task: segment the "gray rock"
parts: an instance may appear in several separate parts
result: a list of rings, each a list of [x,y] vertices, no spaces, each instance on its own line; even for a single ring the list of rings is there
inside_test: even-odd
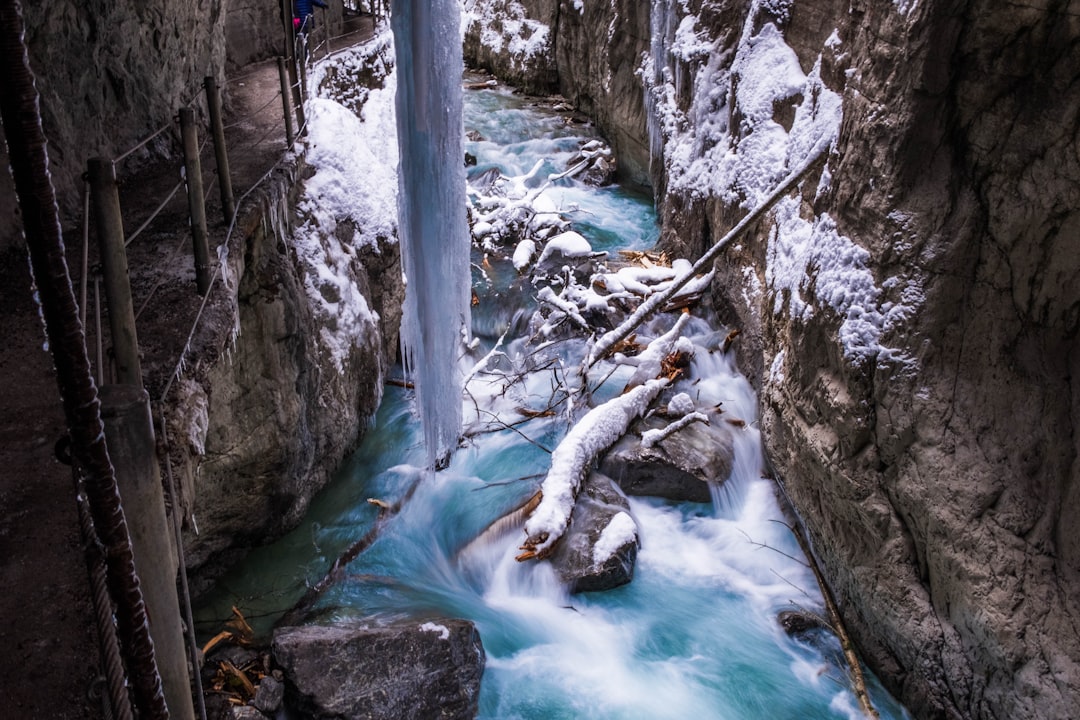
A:
[[[785,610],[778,613],[777,621],[788,635],[796,636],[805,634],[811,631],[828,627],[825,619],[818,614],[802,610]]]
[[[274,658],[285,674],[287,708],[317,720],[336,718],[383,718],[390,720],[466,719],[476,717],[485,654],[476,628],[470,621],[440,619],[429,622],[413,621],[382,627],[366,627],[355,624],[282,628],[275,633],[272,646]]]
[[[632,580],[639,541],[636,526],[632,538],[618,546],[611,554],[597,560],[595,553],[598,540],[614,518],[621,513],[627,516],[618,521],[624,524],[629,517],[629,504],[610,478],[594,471],[585,480],[572,513],[569,527],[550,560],[559,578],[570,587],[572,593],[607,590],[628,583]]]
[[[675,501],[710,502],[711,498],[708,482],[722,483],[730,476],[734,458],[733,439],[728,425],[721,414],[714,413],[709,415],[711,424],[694,423],[673,434],[651,447],[644,447],[641,442],[641,433],[650,429],[658,429],[667,425],[669,420],[654,415],[634,424],[631,432],[626,435],[605,455],[600,464],[600,470],[614,479],[628,495],[661,497]]]
[[[265,713],[272,716],[281,706],[283,701],[285,688],[284,684],[271,676],[267,676],[262,679],[259,685],[255,696],[251,702],[252,706]]]
[[[268,716],[254,707],[250,706],[234,706],[231,710],[231,717],[235,720],[267,720]]]

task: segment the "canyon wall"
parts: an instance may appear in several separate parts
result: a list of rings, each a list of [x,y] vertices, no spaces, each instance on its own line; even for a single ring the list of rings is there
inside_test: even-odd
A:
[[[184,542],[196,593],[249,549],[281,535],[300,521],[309,503],[359,441],[378,406],[387,369],[394,363],[404,290],[397,242],[392,231],[352,248],[358,228],[351,217],[319,218],[335,228],[326,238],[308,231],[305,251],[297,249],[300,227],[311,224],[308,211],[297,205],[315,170],[292,152],[241,208],[237,228],[226,247],[215,248],[227,271],[210,297],[197,332],[190,339],[185,374],[174,384],[167,411],[172,465],[179,475],[179,506],[184,518]],[[121,2],[64,2],[24,5],[29,53],[39,92],[52,173],[65,226],[74,225],[82,212],[82,174],[88,156],[117,156],[159,127],[170,125],[177,108],[198,95],[207,74],[224,80],[226,4],[218,0]],[[21,244],[10,174],[2,173],[0,208],[11,207],[0,223],[0,251]],[[173,131],[168,131],[123,162],[124,172],[175,152]],[[320,283],[323,268],[312,264],[329,255],[348,259],[332,269],[333,284]],[[280,16],[277,3],[260,20],[280,36]],[[353,87],[382,82],[368,70],[363,78],[337,80]],[[143,378],[158,391],[163,382],[148,369]],[[227,8],[233,17],[251,4],[233,3]],[[341,314],[328,313],[326,306],[341,306]],[[340,4],[330,15],[340,20]]]
[[[280,167],[241,221],[243,232],[229,250],[228,301],[193,341],[210,358],[178,383],[169,414],[174,466],[180,475],[185,551],[196,595],[250,550],[284,534],[300,522],[310,502],[362,438],[380,403],[386,375],[396,356],[404,290],[397,239],[385,236],[378,245],[358,248],[348,276],[337,279],[357,289],[375,315],[356,337],[350,339],[344,354],[328,346],[327,337],[337,334],[336,318],[321,313],[308,295],[312,269],[299,259],[293,245],[297,224],[296,205],[307,170],[291,161]],[[344,220],[328,243],[344,245],[354,236],[351,224]]]
[[[247,206],[228,249],[225,297],[193,340],[194,370],[177,384],[169,418],[175,467],[180,469],[185,548],[196,594],[249,551],[284,534],[300,522],[315,494],[324,487],[365,434],[379,406],[387,374],[397,355],[404,289],[394,203],[383,203],[376,228],[364,225],[348,205],[306,190],[328,172],[341,185],[335,169],[306,166],[305,159],[317,150],[317,138],[304,155],[287,155]],[[341,90],[349,95],[340,112],[361,113],[364,99],[355,97],[361,77],[366,88],[381,87],[393,60],[389,44],[376,45],[371,60],[348,60],[313,75],[312,82],[320,99]]]
[[[620,160],[631,174],[649,166],[664,218],[662,244],[678,254],[699,255],[808,156],[826,150],[798,193],[783,200],[718,260],[714,299],[724,321],[741,329],[740,364],[758,388],[768,459],[809,536],[863,654],[894,693],[920,718],[1068,718],[1080,707],[1080,533],[1069,519],[1080,513],[1080,387],[1080,285],[1074,281],[1080,268],[1080,93],[1080,2],[1043,0],[1019,6],[980,0],[654,0],[646,41],[632,34],[604,44],[609,28],[639,27],[644,10],[619,3],[565,0],[551,14],[530,16],[549,25],[558,87],[613,137],[633,136],[651,151],[644,164],[623,141]],[[649,47],[652,56],[610,63],[611,46]],[[633,88],[644,98],[642,115],[625,111]]]

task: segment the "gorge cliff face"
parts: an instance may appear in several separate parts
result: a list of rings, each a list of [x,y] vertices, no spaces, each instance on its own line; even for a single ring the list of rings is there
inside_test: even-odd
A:
[[[1080,533],[1070,521],[1079,512],[1080,331],[1080,157],[1076,135],[1080,125],[1080,5],[1064,0],[1015,6],[984,1],[657,0],[648,19],[639,6],[586,2],[472,4],[477,18],[512,5],[550,28],[549,56],[560,91],[592,115],[611,138],[633,137],[652,151],[644,162],[629,141],[616,144],[629,173],[650,167],[663,215],[663,244],[679,254],[700,255],[816,147],[827,147],[826,157],[801,187],[720,258],[714,300],[723,320],[743,330],[739,363],[758,388],[769,462],[803,523],[864,654],[894,692],[920,717],[1070,717],[1080,704]],[[610,28],[631,29],[616,42],[597,42]],[[644,100],[639,112],[627,96],[634,87]]]
[[[299,522],[311,500],[361,438],[380,401],[385,374],[395,358],[404,290],[397,241],[391,228],[359,244],[356,218],[320,216],[319,234],[311,230],[311,209],[300,202],[316,171],[300,153],[291,153],[242,201],[235,232],[218,248],[223,232],[214,230],[212,244],[221,274],[187,343],[181,375],[171,385],[165,404],[171,464],[179,477],[174,507],[183,514],[185,550],[196,593],[252,547],[276,538]],[[39,94],[52,176],[65,228],[81,220],[83,192],[81,177],[88,156],[117,157],[159,128],[164,131],[123,161],[123,173],[167,156],[174,165],[177,149],[171,126],[176,109],[189,103],[199,111],[204,77],[224,78],[226,28],[241,25],[246,12],[263,31],[251,40],[269,43],[283,31],[277,2],[255,18],[249,3],[209,0],[24,4],[27,47]],[[22,246],[9,173],[0,174],[0,201],[0,251]],[[167,366],[144,364],[144,379],[156,400],[179,358],[169,357]],[[355,68],[337,70],[337,82],[354,88],[382,83],[386,63],[372,63],[383,75],[366,68],[363,77],[347,77]],[[151,327],[164,335],[187,334],[190,329]],[[327,19],[340,23],[341,6]],[[326,309],[340,304],[342,313]]]

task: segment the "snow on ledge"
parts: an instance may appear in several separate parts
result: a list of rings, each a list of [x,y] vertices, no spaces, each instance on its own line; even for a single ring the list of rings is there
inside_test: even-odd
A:
[[[441,640],[448,640],[450,636],[450,632],[448,628],[443,625],[430,622],[426,622],[419,626],[419,629],[424,632],[430,632],[439,633]]]

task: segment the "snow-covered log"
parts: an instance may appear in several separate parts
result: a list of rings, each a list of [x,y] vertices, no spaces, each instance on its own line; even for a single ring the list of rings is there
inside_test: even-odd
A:
[[[565,532],[581,484],[594,460],[626,433],[631,423],[646,412],[650,404],[669,383],[663,378],[649,381],[593,409],[578,421],[552,454],[551,465],[541,488],[542,500],[525,525],[526,539],[519,560],[547,557],[553,551],[555,544]]]

